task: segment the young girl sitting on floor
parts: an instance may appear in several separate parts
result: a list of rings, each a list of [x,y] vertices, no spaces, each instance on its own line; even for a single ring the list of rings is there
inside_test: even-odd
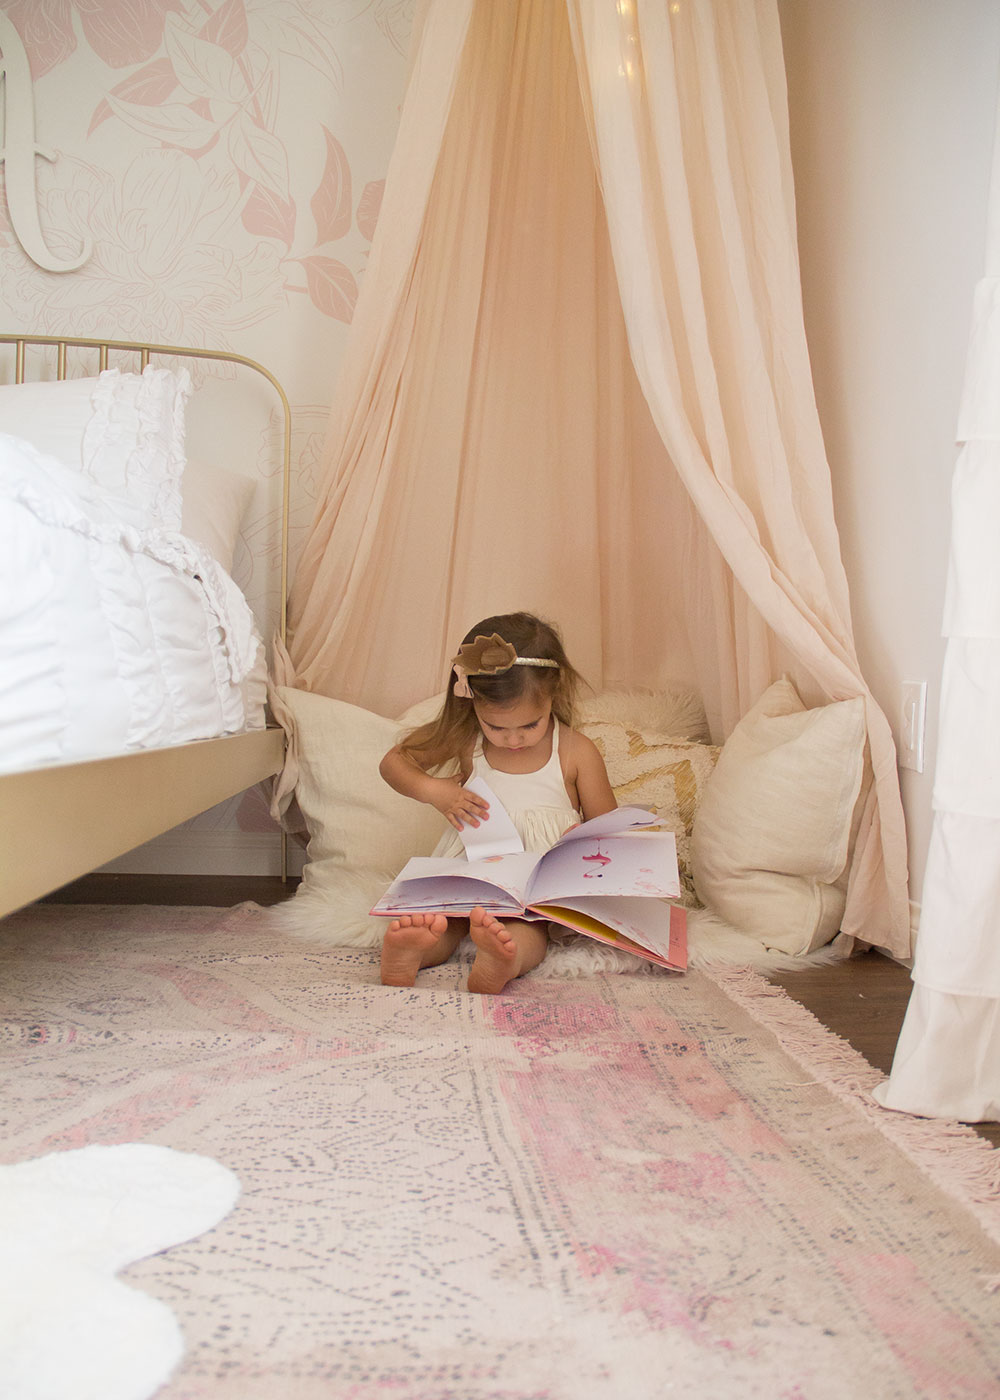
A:
[[[572,728],[574,696],[580,677],[567,659],[556,629],[525,612],[488,617],[469,631],[453,663],[455,677],[438,718],[413,732],[383,758],[379,772],[397,792],[437,807],[454,829],[440,841],[434,856],[454,856],[464,851],[459,831],[489,820],[487,803],[464,785],[474,773],[484,779],[510,816],[527,851],[544,853],[572,826],[617,808],[602,756],[592,741]],[[447,961],[467,931],[478,949],[467,984],[471,992],[500,993],[508,981],[536,967],[546,955],[548,924],[517,919],[503,923],[476,907],[467,921],[438,913],[402,916],[391,923],[383,939],[380,978],[385,985],[413,986],[418,970]]]

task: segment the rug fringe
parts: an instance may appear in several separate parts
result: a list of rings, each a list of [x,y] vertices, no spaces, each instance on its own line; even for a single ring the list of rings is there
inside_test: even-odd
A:
[[[937,1187],[966,1206],[990,1238],[1000,1245],[1000,1153],[971,1127],[953,1119],[927,1119],[884,1108],[872,1097],[872,1090],[886,1078],[845,1040],[823,1026],[812,1013],[752,969],[710,965],[699,969],[760,1024],[774,1034],[782,1048],[840,1100],[853,1104],[872,1125],[912,1160]]]

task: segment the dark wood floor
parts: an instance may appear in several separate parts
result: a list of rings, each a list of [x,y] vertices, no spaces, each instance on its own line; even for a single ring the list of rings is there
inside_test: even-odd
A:
[[[263,905],[271,905],[293,896],[299,882],[297,878],[289,878],[286,883],[276,877],[127,874],[94,873],[67,885],[45,897],[42,903],[99,904],[133,904],[192,905],[230,907],[245,900]]]
[[[771,980],[816,1016],[826,1026],[845,1039],[874,1066],[888,1073],[910,992],[908,969],[876,952],[869,952],[837,964],[772,975]],[[248,899],[267,906],[292,896],[298,881],[264,877],[177,876],[92,874],[48,896],[47,902],[72,903],[114,903],[187,904],[229,906]],[[996,1146],[1000,1146],[1000,1124],[979,1124],[976,1130]]]

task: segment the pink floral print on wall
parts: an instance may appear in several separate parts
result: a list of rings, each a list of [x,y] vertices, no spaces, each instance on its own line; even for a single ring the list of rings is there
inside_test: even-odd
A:
[[[108,66],[118,68],[145,62],[161,45],[166,14],[184,9],[179,0],[128,0],[127,4],[109,4],[101,0],[10,0],[3,7],[17,29],[27,51],[33,76],[39,78],[64,61],[77,49],[76,18],[87,42],[96,55]]]
[[[171,337],[219,345],[219,331],[232,333],[276,314],[301,295],[323,316],[350,323],[381,201],[381,177],[362,185],[355,211],[351,159],[341,137],[360,131],[355,119],[338,136],[332,128],[344,87],[344,9],[312,0],[146,0],[110,5],[100,0],[0,0],[24,40],[36,85],[75,58],[74,74],[106,70],[106,85],[39,195],[43,224],[68,243],[90,228],[101,245],[72,288],[63,287],[55,298],[63,315],[69,291],[80,331],[90,330],[95,281],[109,291],[119,334],[168,333],[148,300],[150,282],[162,289],[153,303],[172,322]],[[348,8],[355,20],[369,11],[388,46],[398,53],[404,45],[412,4],[359,0]],[[27,301],[47,321],[44,277],[30,266],[4,269],[1,291],[13,310]],[[287,97],[303,64],[319,76],[330,95],[329,110],[296,109]],[[117,168],[89,158],[112,126],[133,158]],[[131,287],[136,313],[119,304],[122,284]],[[322,164],[304,164],[322,137]],[[207,324],[194,308],[213,301]],[[121,262],[137,275],[122,278]]]

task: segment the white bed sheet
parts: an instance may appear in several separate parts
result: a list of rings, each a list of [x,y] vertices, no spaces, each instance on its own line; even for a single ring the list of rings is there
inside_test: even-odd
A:
[[[238,588],[206,549],[179,533],[146,526],[134,503],[108,494],[83,475],[42,454],[25,440],[0,432],[0,773],[178,743],[263,727],[266,684],[264,649],[249,608]]]

